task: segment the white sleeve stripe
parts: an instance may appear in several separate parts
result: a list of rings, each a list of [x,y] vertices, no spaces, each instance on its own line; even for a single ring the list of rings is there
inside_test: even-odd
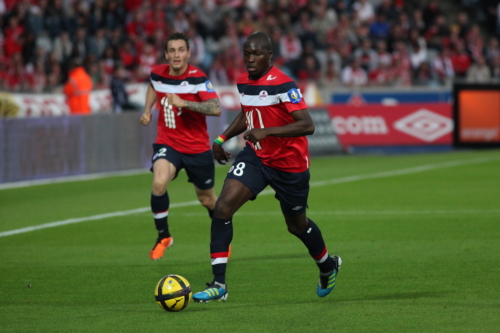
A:
[[[242,105],[255,106],[267,106],[279,104],[281,102],[291,102],[290,97],[289,99],[288,93],[284,93],[280,94],[274,95],[269,95],[263,99],[257,95],[240,95],[240,101]],[[300,98],[302,98],[302,95],[298,89]]]

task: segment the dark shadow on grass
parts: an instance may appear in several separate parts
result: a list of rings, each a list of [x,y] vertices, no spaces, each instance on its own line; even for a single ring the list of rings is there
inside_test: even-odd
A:
[[[397,293],[382,295],[376,295],[351,299],[339,299],[334,297],[330,297],[321,299],[299,300],[295,301],[296,304],[309,304],[332,303],[343,304],[352,302],[388,300],[408,300],[424,298],[439,298],[451,294],[448,292],[409,292],[405,293]],[[248,303],[233,305],[229,303],[226,304],[221,302],[210,302],[207,304],[190,304],[190,312],[208,311],[206,310],[214,311],[219,310],[226,311],[239,308],[258,307],[267,306],[265,307],[282,306],[285,302],[264,303],[266,304],[258,303],[253,303],[255,304]]]
[[[253,261],[273,260],[290,259],[299,259],[308,258],[308,254],[307,251],[303,251],[305,252],[297,253],[291,253],[274,255],[250,257],[240,257],[234,260],[242,261],[240,262]]]
[[[387,300],[407,300],[425,298],[438,298],[443,297],[450,294],[449,292],[439,291],[441,292],[431,292],[422,291],[418,292],[406,292],[396,293],[381,295],[375,295],[347,300],[342,300],[343,302],[356,301],[366,301]]]

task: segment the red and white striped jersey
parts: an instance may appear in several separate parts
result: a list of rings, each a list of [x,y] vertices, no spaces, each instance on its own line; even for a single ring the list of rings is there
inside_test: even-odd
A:
[[[280,70],[273,66],[266,75],[256,80],[251,80],[246,72],[237,78],[237,85],[240,95],[240,101],[246,117],[247,129],[277,127],[286,125],[295,121],[291,115],[291,112],[308,108],[299,89],[294,81]],[[309,159],[308,142],[306,136],[294,137],[279,137],[269,136],[254,145],[248,142],[265,165],[279,170],[298,173],[306,171],[309,166]]]
[[[155,143],[168,145],[174,148],[181,153],[192,154],[201,153],[210,150],[209,135],[207,131],[206,116],[202,114],[192,111],[186,108],[178,108],[174,106],[169,110],[168,106],[166,94],[171,93],[177,94],[181,98],[188,101],[201,102],[218,97],[206,75],[196,67],[189,65],[185,73],[179,76],[175,76],[169,75],[169,65],[158,65],[153,68],[151,72],[150,79],[152,85],[157,94],[160,110],[158,121],[158,133]]]

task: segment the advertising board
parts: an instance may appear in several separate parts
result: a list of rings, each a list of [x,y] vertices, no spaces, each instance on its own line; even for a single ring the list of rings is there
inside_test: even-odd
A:
[[[416,104],[404,104],[396,106],[385,106],[380,104],[355,106],[349,105],[329,105],[329,111],[333,127],[343,147],[358,146],[432,145],[451,145],[452,141],[453,122],[452,118],[451,105],[444,103],[420,103]]]

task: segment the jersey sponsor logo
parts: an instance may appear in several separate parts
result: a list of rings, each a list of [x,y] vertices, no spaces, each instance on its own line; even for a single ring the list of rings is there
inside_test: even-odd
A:
[[[189,74],[193,74],[197,72],[197,70],[192,70],[187,73]]]
[[[267,78],[267,80],[272,80],[276,79],[277,76],[275,76],[269,75]]]
[[[300,102],[301,100],[300,94],[299,93],[297,89],[293,88],[287,92],[287,94],[289,98],[291,103],[296,104]]]
[[[259,93],[259,98],[262,100],[266,99],[268,96],[268,95],[267,91],[263,90]]]
[[[215,89],[214,91],[213,86],[209,80],[208,79],[205,83],[207,91],[208,92],[215,92]]]

